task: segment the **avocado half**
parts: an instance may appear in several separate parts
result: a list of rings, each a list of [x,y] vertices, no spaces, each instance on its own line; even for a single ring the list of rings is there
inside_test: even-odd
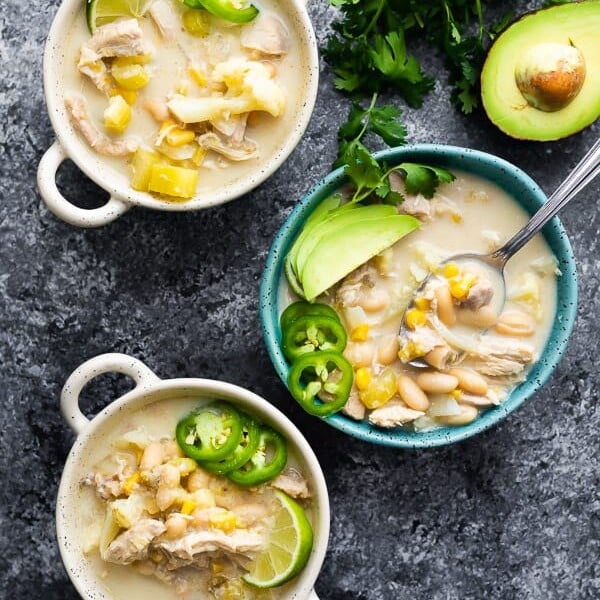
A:
[[[527,14],[511,25],[498,37],[490,49],[482,70],[481,79],[482,102],[489,119],[502,131],[515,138],[542,141],[556,140],[570,135],[588,126],[600,116],[600,0],[587,0],[552,7]]]

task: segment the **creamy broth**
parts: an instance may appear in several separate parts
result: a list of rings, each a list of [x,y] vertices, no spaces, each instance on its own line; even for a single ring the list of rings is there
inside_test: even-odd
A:
[[[421,417],[404,415],[405,423],[376,422],[371,419],[371,413],[358,401],[357,374],[359,369],[365,369],[371,379],[390,369],[396,377],[406,375],[417,381],[423,370],[404,363],[410,356],[397,357],[403,346],[398,334],[405,311],[415,291],[430,271],[449,256],[467,252],[488,253],[498,248],[529,220],[529,216],[515,201],[496,185],[470,174],[454,172],[457,177],[453,183],[441,186],[429,204],[430,216],[421,219],[421,227],[408,235],[321,296],[318,300],[332,305],[339,313],[348,333],[349,341],[344,353],[355,369],[355,380],[352,393],[344,412],[355,419],[369,418],[373,424],[384,427],[397,426],[426,430],[449,424],[431,418],[427,409]],[[531,351],[531,360],[524,364],[520,372],[506,376],[485,376],[492,400],[476,407],[480,411],[502,402],[514,386],[523,379],[543,349],[552,328],[556,310],[557,281],[557,263],[544,238],[539,234],[509,261],[505,270],[507,297],[500,320],[519,319],[531,324],[531,335],[513,336],[515,344],[526,345]],[[482,338],[488,343],[507,343],[507,327],[499,334],[493,322]],[[285,307],[296,298],[282,275],[279,305]],[[399,389],[383,406],[409,409]],[[368,334],[364,340],[353,339],[352,331],[360,321],[368,325]],[[444,403],[450,394],[427,391],[430,405]],[[451,330],[458,334],[474,334],[474,327],[459,323]],[[467,358],[462,366],[479,372],[480,363]],[[352,314],[356,307],[364,307],[360,318]],[[457,390],[454,395],[460,402],[461,391]],[[368,285],[359,283],[368,279]],[[449,367],[440,370],[448,373]]]
[[[183,93],[186,97],[205,97],[211,93],[190,74],[190,65],[201,65],[200,70],[209,77],[215,65],[231,58],[242,58],[259,61],[276,70],[274,80],[285,95],[285,111],[277,118],[263,111],[253,113],[246,128],[246,138],[255,142],[258,147],[258,156],[242,161],[230,160],[215,152],[209,150],[200,167],[196,193],[200,195],[236,182],[260,170],[265,160],[277,154],[295,127],[297,115],[303,105],[307,75],[307,60],[301,47],[298,26],[273,0],[262,0],[254,4],[261,10],[259,17],[276,17],[283,25],[287,34],[288,47],[286,53],[280,56],[255,56],[240,45],[240,35],[245,27],[252,27],[253,23],[245,25],[236,25],[213,16],[209,16],[210,32],[206,37],[193,36],[180,27],[174,40],[169,41],[161,35],[156,25],[148,15],[137,19],[143,32],[143,37],[154,49],[151,61],[143,66],[151,76],[148,84],[137,91],[137,99],[131,107],[131,120],[124,133],[120,135],[108,132],[103,125],[103,115],[109,99],[77,68],[81,46],[91,39],[86,24],[84,1],[81,10],[75,17],[72,28],[65,43],[64,61],[61,69],[63,90],[68,93],[77,92],[84,96],[92,122],[101,133],[114,140],[125,139],[135,140],[143,148],[153,149],[161,125],[144,107],[145,100],[162,99]],[[118,177],[128,182],[131,178],[131,156],[103,156],[102,161],[111,165]],[[188,9],[178,0],[167,0],[179,20]],[[178,200],[162,195],[163,199]]]
[[[206,600],[216,598],[206,590],[210,576],[208,569],[184,569],[186,578],[191,584],[188,591],[178,593],[172,585],[162,582],[154,576],[138,572],[135,566],[114,564],[101,559],[97,545],[99,529],[105,519],[106,503],[100,499],[90,485],[83,485],[83,480],[91,473],[96,472],[107,459],[116,452],[123,451],[123,435],[142,428],[150,439],[174,438],[175,427],[179,420],[204,402],[194,398],[170,398],[158,401],[137,411],[123,412],[117,427],[100,429],[94,443],[89,445],[91,449],[80,469],[82,484],[79,489],[78,508],[75,525],[79,538],[77,542],[90,566],[96,574],[106,593],[106,598],[113,600],[146,600],[152,598],[163,600]],[[275,589],[262,591],[245,585],[246,595],[241,598],[260,600],[270,600],[290,598],[293,581]],[[286,469],[292,468],[305,475],[309,471],[289,442]],[[273,494],[273,488],[267,483],[252,489],[255,502],[267,505]],[[232,491],[224,493],[235,494],[237,489],[242,495],[247,493],[244,488],[239,488],[223,477],[212,475],[219,487],[221,481]],[[297,500],[302,503],[310,522],[315,523],[315,507],[311,500]],[[312,484],[308,480],[309,492]]]

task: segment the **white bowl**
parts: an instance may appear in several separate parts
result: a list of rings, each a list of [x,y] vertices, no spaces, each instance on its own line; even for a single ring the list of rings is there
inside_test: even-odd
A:
[[[146,366],[137,359],[121,354],[112,353],[98,356],[82,364],[67,380],[61,393],[61,409],[64,417],[77,435],[64,467],[58,492],[56,511],[57,538],[62,559],[69,577],[83,599],[111,598],[110,594],[103,585],[82,550],[77,528],[78,500],[81,481],[86,475],[86,458],[100,438],[128,414],[155,403],[174,398],[221,399],[241,407],[275,428],[283,434],[300,461],[303,471],[307,475],[313,494],[313,513],[314,545],[309,561],[300,575],[290,583],[288,600],[317,600],[314,585],[322,565],[328,545],[330,518],[328,493],[323,473],[315,455],[303,435],[287,417],[264,399],[249,391],[234,385],[214,380],[193,378],[161,380]],[[94,377],[109,372],[118,372],[131,377],[136,384],[134,389],[112,402],[90,421],[84,416],[79,407],[79,393]]]
[[[71,224],[81,227],[95,227],[111,222],[135,205],[166,211],[187,211],[203,209],[224,203],[239,197],[253,189],[275,172],[298,144],[309,122],[316,98],[319,73],[319,63],[316,39],[304,0],[281,0],[281,9],[289,20],[298,36],[301,57],[303,63],[300,75],[302,88],[290,131],[281,138],[285,141],[272,153],[262,156],[256,170],[252,175],[240,178],[211,192],[203,192],[184,202],[167,202],[148,193],[132,190],[126,177],[111,166],[104,157],[93,151],[73,127],[64,104],[64,89],[61,73],[65,59],[65,49],[74,19],[80,16],[82,0],[64,0],[53,21],[45,47],[43,68],[45,96],[49,115],[57,139],[42,157],[38,169],[38,187],[43,200],[54,214]],[[91,179],[110,194],[108,203],[99,208],[87,210],[75,206],[64,197],[56,186],[56,170],[65,159],[71,159]]]

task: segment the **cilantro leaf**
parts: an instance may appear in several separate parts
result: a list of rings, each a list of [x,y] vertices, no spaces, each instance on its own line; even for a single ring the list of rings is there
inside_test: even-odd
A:
[[[456,178],[452,173],[445,169],[437,167],[415,163],[404,162],[394,169],[404,171],[406,175],[405,180],[405,186],[407,193],[412,195],[421,194],[427,199],[431,199],[440,183],[450,183]]]
[[[390,146],[399,146],[406,143],[406,130],[400,119],[402,111],[395,106],[387,105],[380,107],[375,107],[371,110],[370,117],[370,127],[373,132],[380,136],[385,143]]]
[[[351,150],[347,153],[348,157],[348,161],[344,171],[356,187],[356,191],[352,200],[358,200],[366,189],[369,192],[378,187],[384,176],[383,170],[366,147],[360,141],[355,141],[352,145]]]

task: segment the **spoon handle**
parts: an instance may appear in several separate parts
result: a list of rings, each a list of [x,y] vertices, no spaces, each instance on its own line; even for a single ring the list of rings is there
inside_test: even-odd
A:
[[[499,249],[494,252],[491,256],[503,265],[514,254],[534,236],[553,217],[589,183],[600,173],[600,139],[598,139],[592,147],[550,197],[546,203],[536,212],[527,224]]]

